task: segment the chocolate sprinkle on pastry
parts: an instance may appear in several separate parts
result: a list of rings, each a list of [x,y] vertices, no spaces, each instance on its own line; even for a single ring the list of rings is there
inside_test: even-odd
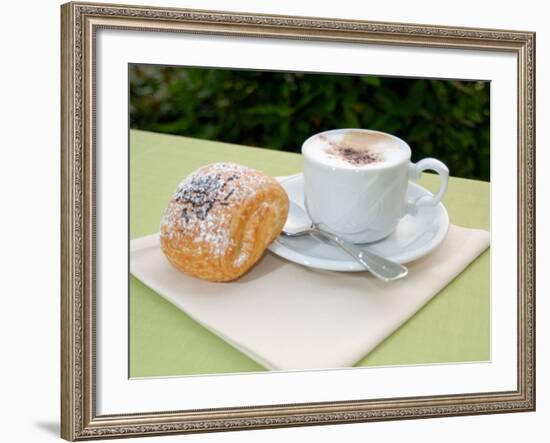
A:
[[[237,175],[224,178],[219,174],[200,176],[194,177],[191,181],[181,184],[178,189],[175,196],[176,201],[184,204],[182,216],[187,222],[191,215],[196,217],[200,220],[204,220],[215,203],[225,201],[233,194],[234,189],[227,190],[227,186],[230,181],[236,179]]]

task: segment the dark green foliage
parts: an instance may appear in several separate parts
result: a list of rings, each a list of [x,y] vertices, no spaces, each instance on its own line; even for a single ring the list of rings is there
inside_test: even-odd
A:
[[[489,82],[387,78],[368,76],[251,71],[131,65],[130,70],[131,103],[130,116],[132,128],[169,133],[300,153],[301,142],[314,133],[335,128],[368,128],[392,133],[404,139],[411,145],[414,161],[427,156],[437,157],[446,163],[454,176],[489,180],[489,110]]]

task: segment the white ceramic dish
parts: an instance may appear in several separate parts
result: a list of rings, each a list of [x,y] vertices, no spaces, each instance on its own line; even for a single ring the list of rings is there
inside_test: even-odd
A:
[[[442,242],[446,235],[449,227],[449,218],[444,205],[440,203],[434,207],[423,208],[414,216],[407,215],[401,219],[395,231],[387,237],[377,242],[371,243],[364,246],[369,250],[388,259],[401,263],[407,263],[427,255],[432,251]],[[310,236],[291,238],[281,236],[269,246],[269,250],[275,254],[288,260],[309,267],[328,270],[351,272],[364,271],[364,268],[338,247],[324,242]],[[278,178],[291,200],[304,208],[303,175],[298,174],[293,176]],[[407,199],[413,200],[424,195],[432,195],[428,190],[417,184],[410,182],[407,193]]]

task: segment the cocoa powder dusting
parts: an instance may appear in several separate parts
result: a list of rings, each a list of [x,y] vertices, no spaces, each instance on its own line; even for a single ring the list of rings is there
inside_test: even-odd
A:
[[[321,137],[329,146],[326,151],[327,154],[341,159],[354,166],[362,166],[382,161],[381,153],[373,152],[366,147],[360,147],[353,146],[344,142],[336,143],[321,135]]]

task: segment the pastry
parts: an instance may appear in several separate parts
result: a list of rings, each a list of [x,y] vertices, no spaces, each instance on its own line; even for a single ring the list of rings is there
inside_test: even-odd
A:
[[[161,221],[160,232],[161,248],[166,257],[177,269],[199,278],[212,281],[229,281],[237,279],[249,270],[261,257],[268,245],[280,234],[288,214],[288,198],[285,191],[276,180],[259,171],[232,163],[215,163],[199,168],[182,181],[170,201]]]

